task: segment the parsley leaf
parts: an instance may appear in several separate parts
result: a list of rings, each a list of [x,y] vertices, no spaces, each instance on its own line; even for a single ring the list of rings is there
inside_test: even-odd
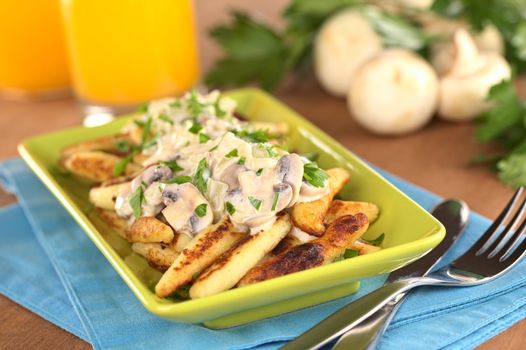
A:
[[[274,192],[274,193],[271,209],[273,211],[275,210],[278,202],[279,196],[279,192]]]
[[[127,153],[131,151],[132,150],[132,146],[129,141],[130,140],[124,139],[120,139],[113,142],[113,145],[116,150],[123,153]]]
[[[358,256],[359,254],[359,252],[353,249],[346,249],[343,255],[344,258],[347,259]]]
[[[143,123],[142,128],[143,126],[143,131],[141,137],[141,145],[144,145],[145,143],[148,139],[150,135],[152,123],[152,118],[150,117],[148,117],[146,121]]]
[[[141,113],[143,114],[147,113],[149,104],[147,103],[145,103],[143,104],[137,108],[137,113]]]
[[[194,122],[190,128],[188,129],[191,133],[196,134],[197,134],[203,129],[202,125],[197,122]]]
[[[124,173],[128,164],[132,161],[134,154],[131,154],[127,156],[121,159],[121,160],[114,164],[114,166],[112,170],[113,176],[115,177],[119,176]]]
[[[490,88],[488,99],[495,104],[491,109],[481,115],[478,120],[478,124],[475,135],[477,140],[484,143],[486,142],[495,141],[501,145],[505,153],[498,155],[485,156],[479,155],[478,159],[484,160],[495,166],[499,174],[499,179],[506,184],[513,187],[518,187],[522,185],[526,185],[526,167],[520,163],[526,158],[526,122],[526,103],[520,100],[516,91],[514,85],[511,81],[504,81]]]
[[[181,166],[180,167],[175,159],[174,160],[164,161],[160,161],[160,165],[166,166],[172,170],[174,172],[176,172],[184,170]]]
[[[181,108],[182,106],[182,104],[180,100],[175,100],[174,102],[170,103],[170,105],[169,106],[173,108]]]
[[[373,7],[367,7],[362,10],[362,12],[369,21],[374,29],[383,39],[384,44],[389,47],[401,47],[416,51],[424,49],[432,40],[432,38],[406,18],[395,14],[386,12]]]
[[[199,136],[199,142],[202,143],[200,144],[205,143],[210,140],[210,138],[207,134],[203,133],[200,133]]]
[[[303,179],[307,182],[313,186],[318,187],[324,187],[328,178],[328,176],[326,172],[319,168],[315,162],[311,162],[304,165]]]
[[[262,202],[262,200],[256,198],[251,196],[248,196],[248,198],[252,206],[257,210],[259,210],[261,206]]]
[[[229,215],[233,215],[236,211],[235,207],[234,206],[231,202],[227,201],[225,205],[226,207],[226,209]]]
[[[513,128],[519,127],[523,128],[523,120],[526,113],[526,109],[519,99],[519,98],[512,82],[508,80],[495,85],[490,89],[487,100],[495,102],[495,106],[485,113],[482,114],[479,119],[479,125],[476,131],[476,137],[479,142],[486,142],[496,139],[508,131]]]
[[[263,168],[261,168],[256,171],[256,175],[259,176],[262,174],[263,170]]]
[[[174,122],[171,118],[164,114],[160,114],[158,117],[159,119],[168,123],[173,126]]]
[[[362,238],[364,241],[372,245],[376,246],[380,246],[382,243],[385,237],[385,236],[384,232],[377,237],[376,238],[371,240],[367,240]]]
[[[188,176],[177,176],[175,177],[164,182],[164,183],[169,184],[181,184],[185,183],[190,182],[192,181],[192,177]]]
[[[497,168],[499,172],[499,179],[503,182],[510,186],[515,187],[526,186],[526,154],[513,154],[497,162]]]
[[[208,168],[207,162],[206,158],[203,158],[199,163],[197,168],[193,177],[193,182],[194,184],[201,193],[204,194],[207,192],[207,183],[210,175],[210,171]]]
[[[206,203],[202,203],[197,206],[194,211],[198,217],[203,217],[206,215],[207,211],[207,205]]]
[[[220,108],[220,98],[219,98],[213,103],[214,111],[217,117],[222,118],[226,116],[226,112]]]
[[[144,187],[145,186],[141,185],[134,191],[129,200],[129,203],[133,211],[134,216],[137,220],[141,215],[142,209],[142,204],[144,200]]]
[[[287,47],[281,34],[271,28],[252,19],[246,14],[239,12],[233,12],[233,22],[229,25],[223,25],[213,28],[210,34],[223,50],[224,56],[217,61],[215,67],[210,71],[205,80],[207,84],[214,86],[221,85],[243,85],[250,82],[256,82],[265,89],[270,90],[274,88],[283,77],[287,69],[286,65],[287,57]]]
[[[191,91],[190,96],[187,101],[187,108],[190,114],[194,119],[198,117],[202,112],[206,106],[206,105],[202,103],[199,101],[197,92],[195,89]]]
[[[236,149],[234,149],[232,150],[224,156],[227,158],[237,157],[238,155],[238,150]]]
[[[243,157],[240,157],[237,163],[239,165],[245,165],[246,161],[246,158],[242,156]]]
[[[258,129],[258,130],[251,131],[243,130],[236,130],[232,131],[236,136],[248,142],[253,143],[263,143],[268,141],[269,139],[269,135],[267,130],[262,129]]]

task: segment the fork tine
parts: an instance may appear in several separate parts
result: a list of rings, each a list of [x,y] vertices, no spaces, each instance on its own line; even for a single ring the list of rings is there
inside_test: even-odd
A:
[[[515,250],[519,249],[520,245],[526,237],[525,233],[526,227],[526,217],[521,224],[516,230],[511,238],[505,246],[503,245],[504,249],[501,250],[505,251],[499,259],[500,263],[506,260],[512,255]]]
[[[501,234],[498,230],[500,226],[508,217],[514,207],[516,202],[522,193],[524,189],[523,187],[520,187],[514,194],[503,210],[479,240],[475,244],[472,249],[476,251],[477,256],[481,255],[488,250],[488,249],[496,240]]]
[[[497,255],[502,249],[510,240],[514,236],[517,231],[521,233],[526,223],[524,220],[518,229],[514,232],[512,229],[522,216],[526,208],[526,197],[522,202],[519,209],[517,211],[504,230],[500,234],[501,238],[493,243],[495,246],[488,256],[490,259]]]

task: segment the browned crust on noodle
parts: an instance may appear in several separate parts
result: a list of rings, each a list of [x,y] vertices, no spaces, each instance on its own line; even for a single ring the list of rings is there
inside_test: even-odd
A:
[[[294,246],[276,256],[265,260],[250,270],[241,280],[237,286],[247,285],[315,267],[329,263],[339,256],[357,239],[364,233],[368,226],[367,216],[361,212],[357,214],[345,216],[337,219],[327,230],[323,237],[314,240],[307,243]]]

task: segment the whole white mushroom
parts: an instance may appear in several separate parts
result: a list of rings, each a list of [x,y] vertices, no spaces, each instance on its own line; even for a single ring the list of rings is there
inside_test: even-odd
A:
[[[412,132],[424,126],[432,117],[436,107],[438,98],[438,79],[432,67],[423,59],[409,50],[403,49],[388,49],[362,66],[353,80],[348,95],[348,106],[354,119],[365,128],[375,133],[389,135],[394,135]]]
[[[455,48],[455,58],[450,70],[440,79],[440,99],[438,109],[439,116],[444,119],[454,121],[462,121],[472,119],[491,107],[491,103],[486,100],[486,96],[493,85],[510,78],[511,74],[510,66],[502,56],[493,52],[484,52],[480,51],[469,33],[463,29],[456,31],[454,38]]]
[[[315,74],[322,87],[330,93],[337,96],[344,97],[349,89],[350,83],[359,67],[382,50],[383,46],[382,38],[377,34],[366,18],[360,12],[351,9],[340,12],[333,16],[321,27],[314,44],[314,68]]]
[[[456,48],[453,32],[449,41],[433,44],[431,47],[430,62],[437,72],[440,75],[444,74],[450,70],[455,60],[456,52]],[[487,25],[481,32],[472,34],[472,38],[480,51],[493,52],[502,55],[504,54],[504,39],[496,27],[492,25]],[[461,29],[463,27],[459,26],[457,30]]]

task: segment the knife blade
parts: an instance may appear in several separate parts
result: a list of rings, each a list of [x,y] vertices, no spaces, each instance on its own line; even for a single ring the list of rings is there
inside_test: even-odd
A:
[[[294,350],[317,349],[332,340],[346,328],[350,326],[346,320],[339,317],[346,313],[346,306],[304,333],[294,340],[285,345],[280,349]],[[422,276],[434,267],[438,261],[447,250],[457,235],[446,235],[447,240],[442,242],[434,249],[422,258],[401,269],[396,271],[389,276],[389,284],[404,277],[409,277]],[[440,205],[432,212],[439,216],[444,220],[443,225],[451,231],[455,222],[458,223],[461,218],[466,218],[469,212],[465,203],[458,201],[460,207],[465,207],[465,210],[458,210],[459,206],[449,207],[446,205]],[[456,218],[452,220],[444,218],[449,214],[454,214],[453,207],[461,214],[459,215],[452,215]],[[359,299],[349,305],[359,302]]]
[[[464,230],[468,222],[469,212],[468,206],[464,202],[457,200],[446,200],[437,205],[432,211],[432,215],[440,221],[446,227],[446,236],[440,244],[428,254],[419,260],[393,272],[387,278],[386,283],[392,283],[402,278],[422,276],[432,271],[444,257]],[[364,321],[342,335],[332,349],[335,350],[345,350],[351,348],[355,350],[368,349],[374,349],[378,341],[386,329],[399,307],[403,304],[404,298],[407,293],[403,293],[386,305]]]

